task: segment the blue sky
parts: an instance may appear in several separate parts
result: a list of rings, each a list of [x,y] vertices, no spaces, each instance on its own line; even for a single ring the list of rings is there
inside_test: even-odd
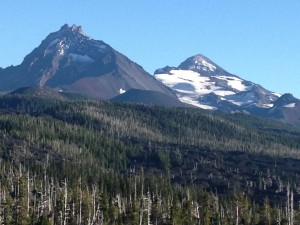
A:
[[[135,0],[91,0],[87,1],[47,0],[40,1],[36,0],[0,0],[0,67],[20,64],[25,56],[38,46],[49,33],[57,31],[64,23],[81,25],[85,33],[95,39],[102,40],[144,67],[151,74],[158,68],[168,65],[177,66],[188,57],[200,53],[206,56],[226,70],[243,78],[259,84],[273,91],[281,93],[290,92],[300,99],[300,0],[198,0],[161,0],[157,1]]]

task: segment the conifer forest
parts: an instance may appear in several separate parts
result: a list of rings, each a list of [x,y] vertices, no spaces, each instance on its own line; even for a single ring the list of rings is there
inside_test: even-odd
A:
[[[242,114],[225,114],[211,113],[197,109],[181,107],[176,108],[124,103],[115,103],[85,99],[70,95],[66,95],[61,98],[33,95],[8,94],[0,96],[0,224],[43,225],[49,224],[62,225],[199,225],[295,225],[300,224],[300,128],[274,121]]]

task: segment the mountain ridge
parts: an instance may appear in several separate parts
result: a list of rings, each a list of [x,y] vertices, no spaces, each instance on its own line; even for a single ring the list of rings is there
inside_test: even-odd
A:
[[[26,56],[20,65],[10,67],[0,70],[0,91],[11,91],[24,86],[36,86],[41,87],[46,86],[55,89],[70,92],[78,92],[93,97],[107,100],[120,94],[121,90],[137,89],[158,91],[177,99],[176,95],[169,89],[156,80],[139,65],[104,42],[99,40],[94,40],[83,32],[81,27],[74,25],[70,26],[65,23],[58,31],[50,33],[33,51]]]
[[[299,117],[293,116],[294,119],[289,118],[288,114],[300,114],[300,112],[296,106],[291,103],[290,107],[279,106],[275,103],[282,95],[268,90],[260,85],[250,81],[245,80],[238,76],[228,72],[208,58],[201,54],[197,54],[186,59],[178,67],[168,66],[161,69],[157,69],[154,74],[155,78],[174,90],[179,99],[184,102],[206,110],[219,111],[229,113],[234,113],[239,112],[279,119],[283,121],[300,123]],[[284,114],[283,111],[290,111]],[[296,99],[294,97],[289,98]]]
[[[242,78],[227,71],[202,54],[198,54],[187,58],[177,67],[169,66],[156,70],[154,76],[145,71],[142,67],[101,40],[95,40],[85,34],[80,26],[64,24],[58,31],[50,33],[32,52],[25,56],[20,65],[0,69],[0,92],[9,92],[22,87],[48,87],[58,91],[76,93],[93,98],[105,100],[116,99],[136,102],[137,98],[131,93],[140,93],[138,102],[148,104],[150,96],[154,97],[150,104],[162,104],[162,102],[169,106],[167,99],[175,105],[179,107],[178,99],[186,105],[194,106],[208,110],[230,113],[240,112],[267,117],[300,124],[300,110],[296,101],[283,105],[276,102],[282,95],[268,90],[260,85]],[[120,96],[131,89],[140,92],[133,91],[124,96]],[[165,101],[160,101],[159,96]]]

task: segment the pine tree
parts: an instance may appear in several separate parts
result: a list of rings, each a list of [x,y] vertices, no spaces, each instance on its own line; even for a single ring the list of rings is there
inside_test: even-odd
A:
[[[128,215],[129,215],[129,218],[130,224],[135,225],[139,225],[139,210],[137,204],[134,202],[133,202],[130,207]]]
[[[51,225],[50,221],[48,219],[45,215],[42,215],[38,220],[36,224],[34,225]]]
[[[186,199],[185,203],[183,205],[183,221],[184,221],[183,223],[187,225],[192,224],[193,215],[192,214],[192,202],[190,200]]]
[[[180,204],[178,198],[176,194],[174,194],[173,197],[173,201],[171,206],[170,223],[172,225],[180,225],[182,221],[182,214]]]
[[[202,215],[203,225],[210,225],[211,223],[212,214],[211,207],[211,200],[210,196],[206,191],[203,196],[203,211]]]
[[[4,216],[3,221],[4,225],[8,225],[12,224],[12,213],[13,201],[10,195],[6,195],[5,204],[4,213],[3,218]]]
[[[259,225],[271,225],[272,221],[271,216],[271,208],[270,206],[268,197],[267,197],[264,199],[264,203],[261,210],[260,216],[260,220]]]
[[[29,224],[29,218],[27,208],[27,195],[28,191],[26,189],[26,182],[24,178],[22,177],[20,177],[17,183],[17,201],[15,207],[15,211],[16,215],[15,220],[15,224],[20,225],[25,225]]]

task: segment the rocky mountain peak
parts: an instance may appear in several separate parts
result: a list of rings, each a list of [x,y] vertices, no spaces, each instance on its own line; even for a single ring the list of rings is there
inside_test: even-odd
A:
[[[39,48],[45,49],[47,52],[47,48],[48,50],[52,50],[56,49],[57,51],[61,51],[65,52],[60,48],[66,49],[64,50],[68,49],[74,45],[75,46],[81,46],[85,45],[89,41],[93,41],[89,36],[84,33],[81,27],[81,26],[74,25],[70,26],[67,24],[65,24],[57,31],[49,34],[44,40]],[[60,56],[63,52],[59,52]]]
[[[67,25],[69,24],[64,24],[60,29],[60,31],[65,30],[70,30],[76,32],[82,32],[82,27],[80,26],[78,26],[74,24],[71,26]]]
[[[66,24],[62,26],[58,32],[61,33],[65,34],[66,33],[79,34],[83,34],[81,35],[87,36],[83,31],[81,26],[78,26],[74,24],[71,26],[70,26],[67,24]]]
[[[0,74],[0,91],[11,91],[18,88],[26,86],[31,87],[49,87],[60,91],[78,93],[95,98],[110,99],[131,89],[146,90],[158,92],[169,96],[172,98],[177,99],[176,95],[169,89],[155,79],[140,66],[129,59],[124,55],[116,51],[112,47],[100,40],[95,40],[84,34],[81,26],[65,24],[57,31],[51,33],[43,40],[39,46],[26,56],[20,65],[10,68],[3,69]]]
[[[166,67],[156,71],[155,77],[167,86],[173,89],[181,101],[204,109],[217,110],[229,112],[239,109],[243,111],[245,107],[247,111],[250,108],[271,108],[274,102],[279,96],[271,92],[256,84],[229,73],[208,58],[201,54],[197,54],[188,58],[179,65],[179,67]]]
[[[74,25],[70,26],[65,24],[57,31],[49,34],[36,49],[26,56],[22,65],[31,73],[40,78],[37,85],[41,87],[45,86],[52,78],[56,77],[61,80],[66,84],[72,82],[88,73],[94,75],[104,63],[98,60],[105,58],[111,59],[111,54],[110,47],[102,41],[97,41],[90,38],[90,37],[83,33],[81,26]],[[89,69],[88,66],[96,62],[98,61],[96,66],[93,66],[93,69]],[[105,60],[106,64],[111,62],[111,60]],[[61,72],[65,75],[56,76]]]
[[[285,94],[284,94],[275,101],[274,106],[275,107],[292,107],[298,102],[300,101],[292,95],[293,94],[287,93]]]
[[[172,70],[187,70],[196,72],[202,75],[203,76],[208,76],[225,75],[234,76],[226,71],[216,64],[211,60],[205,56],[201,54],[197,54],[188,58],[184,61],[177,67],[173,67],[167,66],[163,68],[157,69],[154,74],[168,73]]]
[[[192,70],[197,72],[201,72],[205,74],[208,73],[212,73],[219,69],[219,68],[216,64],[206,57],[201,54],[198,54],[191,57],[190,57],[180,64],[178,68],[184,70]]]

